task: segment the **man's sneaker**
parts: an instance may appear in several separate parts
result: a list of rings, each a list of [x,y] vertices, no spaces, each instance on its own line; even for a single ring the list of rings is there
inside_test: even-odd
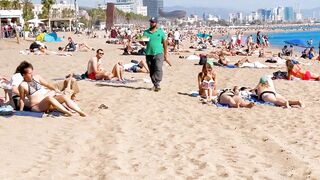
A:
[[[160,86],[155,86],[154,89],[155,92],[159,92],[161,90]]]

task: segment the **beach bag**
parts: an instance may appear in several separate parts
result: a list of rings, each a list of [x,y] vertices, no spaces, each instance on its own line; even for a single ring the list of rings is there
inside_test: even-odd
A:
[[[288,73],[284,71],[276,71],[278,72],[274,72],[273,75],[272,79],[274,80],[277,79],[287,79],[288,75]]]
[[[0,109],[0,116],[8,116],[13,114],[14,110],[12,106],[8,105],[6,106],[1,106]]]
[[[203,55],[200,55],[200,58],[199,65],[203,65],[207,63],[207,56]]]

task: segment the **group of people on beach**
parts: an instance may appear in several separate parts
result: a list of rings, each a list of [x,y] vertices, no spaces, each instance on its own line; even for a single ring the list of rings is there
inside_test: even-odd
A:
[[[170,66],[172,66],[168,56],[171,47],[171,52],[190,52],[189,50],[183,51],[180,46],[182,39],[185,40],[189,37],[196,37],[194,41],[196,50],[203,51],[211,46],[215,49],[205,54],[201,54],[200,57],[207,57],[206,61],[202,65],[202,70],[198,75],[198,83],[199,93],[206,103],[213,102],[228,105],[229,107],[238,108],[242,107],[251,108],[255,106],[254,102],[248,101],[247,97],[254,95],[260,101],[274,104],[274,105],[288,108],[292,106],[304,107],[300,100],[288,100],[278,93],[275,88],[271,78],[267,76],[261,77],[256,88],[243,87],[235,86],[230,89],[223,89],[219,90],[217,80],[218,73],[214,70],[214,66],[220,66],[232,68],[250,67],[251,68],[274,68],[278,66],[269,66],[256,61],[250,61],[248,57],[256,55],[261,58],[267,57],[276,62],[284,62],[287,68],[287,80],[298,78],[305,80],[320,80],[320,76],[302,68],[298,61],[293,58],[293,46],[287,47],[286,45],[279,54],[273,54],[266,50],[269,44],[267,35],[263,35],[258,30],[255,43],[252,34],[248,36],[246,42],[242,42],[243,32],[237,31],[234,37],[228,43],[225,41],[216,42],[211,35],[207,35],[206,31],[198,32],[197,35],[183,34],[178,29],[172,30],[166,35],[163,29],[158,27],[158,19],[153,16],[150,20],[150,27],[144,31],[139,30],[140,38],[128,28],[122,38],[124,49],[129,54],[133,54],[133,47],[135,43],[142,47],[146,60],[138,61],[133,60],[126,64],[119,62],[113,66],[111,72],[106,71],[102,66],[104,54],[103,49],[95,49],[84,43],[75,43],[73,39],[69,36],[67,45],[58,48],[58,54],[63,54],[78,51],[96,51],[95,57],[90,58],[87,64],[87,68],[84,77],[93,81],[100,80],[108,80],[125,81],[124,72],[132,72],[149,73],[153,87],[152,89],[157,92],[161,90],[160,82],[162,81],[163,75],[162,67],[165,61]],[[38,112],[48,112],[53,110],[57,110],[67,116],[72,116],[75,112],[82,116],[88,116],[74,101],[79,90],[77,83],[72,74],[68,76],[65,80],[55,84],[50,84],[40,76],[33,74],[33,66],[29,62],[23,61],[17,68],[10,81],[3,77],[0,78],[7,97],[6,101],[11,103],[19,111],[28,110]],[[46,54],[50,54],[45,44],[38,42],[33,42],[29,49],[31,53]],[[307,58],[311,59],[316,56],[313,48],[307,50],[304,54]],[[242,56],[236,63],[232,64],[226,56]],[[120,32],[113,28],[109,36],[115,40]]]
[[[0,77],[1,81],[6,87],[2,86],[5,90],[7,99],[5,100],[18,110],[22,111],[26,110],[38,112],[48,112],[54,110],[56,110],[62,113],[66,116],[72,116],[74,112],[78,113],[81,116],[88,116],[75,102],[75,97],[79,90],[77,83],[73,77],[73,75],[69,75],[66,80],[54,85],[48,82],[39,75],[33,74],[33,65],[26,61],[23,61],[17,68],[15,73],[12,77],[10,81],[3,77]],[[144,36],[148,37],[148,42],[142,42],[146,44],[146,61],[133,61],[129,64],[117,63],[113,68],[111,72],[108,72],[102,68],[102,60],[105,52],[101,49],[98,49],[95,56],[88,61],[87,68],[85,75],[88,79],[95,80],[111,80],[124,81],[123,75],[124,71],[149,73],[151,80],[154,85],[153,91],[161,91],[160,84],[163,75],[162,68],[163,62],[165,61],[171,66],[167,52],[167,41],[163,30],[157,28],[157,18],[150,18],[150,28],[144,31]],[[79,47],[73,42],[72,38],[68,38],[68,44],[60,51],[74,51],[82,47],[92,50],[95,50],[87,45],[79,44]],[[34,52],[43,49],[48,49],[45,45],[35,41],[30,47],[30,51]]]
[[[243,107],[251,108],[254,106],[254,102],[248,100],[248,96],[255,96],[258,101],[270,103],[274,104],[274,105],[288,108],[293,106],[302,107],[304,106],[300,100],[288,100],[278,93],[277,93],[272,80],[270,76],[262,76],[258,84],[255,88],[241,87],[235,86],[231,89],[223,89],[219,90],[217,84],[217,72],[214,71],[214,66],[222,66],[232,68],[246,67],[255,68],[276,68],[280,66],[268,66],[257,61],[255,62],[250,62],[248,56],[258,55],[259,58],[268,58],[267,62],[276,63],[279,65],[285,64],[287,70],[285,74],[287,80],[291,80],[296,79],[320,81],[320,75],[312,72],[308,70],[304,70],[294,54],[294,50],[292,45],[284,47],[280,53],[276,54],[266,51],[268,45],[267,40],[267,36],[263,35],[258,30],[256,42],[253,41],[252,35],[248,35],[246,45],[242,46],[238,46],[239,42],[235,43],[231,40],[229,44],[222,44],[220,50],[212,51],[206,54],[200,54],[200,63],[202,65],[202,70],[198,75],[198,87],[200,96],[203,98],[205,103],[218,103],[226,105],[236,108]],[[316,60],[320,60],[320,55],[316,59],[316,54],[313,47],[311,48],[307,48],[301,58],[306,58]],[[230,62],[225,56],[247,56],[237,61],[236,63],[232,64]],[[244,51],[235,50],[236,48],[243,48]],[[258,50],[258,54],[252,53]],[[203,63],[203,58],[205,58],[205,63]],[[235,35],[239,35],[238,31]]]

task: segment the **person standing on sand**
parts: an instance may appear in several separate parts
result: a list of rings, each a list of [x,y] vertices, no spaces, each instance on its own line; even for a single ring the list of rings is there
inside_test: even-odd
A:
[[[168,44],[165,34],[163,30],[157,28],[157,18],[153,17],[149,20],[150,22],[150,28],[144,31],[143,36],[147,37],[148,39],[146,51],[146,60],[148,67],[150,71],[150,77],[154,86],[154,91],[157,91],[156,92],[161,90],[160,85],[160,83],[162,79],[163,73],[162,68],[164,60],[165,61],[171,66],[172,66],[168,58],[168,52],[167,48]]]

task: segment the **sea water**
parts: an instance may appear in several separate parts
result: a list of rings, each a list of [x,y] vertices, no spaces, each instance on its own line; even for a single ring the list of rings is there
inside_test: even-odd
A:
[[[318,51],[320,44],[320,31],[302,31],[304,32],[299,32],[273,33],[268,34],[270,45],[271,43],[271,47],[282,47],[285,45],[284,41],[286,41],[296,39],[300,39],[306,42],[310,40],[311,38],[313,41],[312,47],[313,46]],[[262,33],[260,34],[265,34],[263,33]]]

